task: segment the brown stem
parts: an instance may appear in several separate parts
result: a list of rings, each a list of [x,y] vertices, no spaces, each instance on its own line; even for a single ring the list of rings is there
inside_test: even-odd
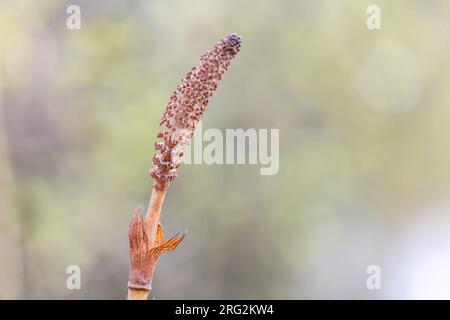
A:
[[[183,233],[178,233],[173,237],[166,241],[164,238],[164,231],[160,221],[160,214],[166,191],[154,187],[151,196],[145,219],[141,216],[141,210],[135,211],[133,218],[130,225],[129,235],[130,255],[130,269],[128,285],[128,300],[146,300],[150,292],[154,269],[158,258],[164,253],[175,249],[185,236]]]
[[[144,290],[130,289],[129,287],[128,292],[127,300],[147,300],[150,291]]]
[[[147,233],[149,237],[149,243],[153,244],[154,243],[160,218],[161,209],[165,198],[166,191],[167,189],[162,190],[156,189],[158,188],[153,187],[152,192],[149,203],[145,220],[145,226]]]

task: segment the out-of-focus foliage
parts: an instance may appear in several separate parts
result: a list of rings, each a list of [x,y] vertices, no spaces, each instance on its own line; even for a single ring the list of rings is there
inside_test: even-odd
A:
[[[81,8],[82,30],[66,29],[66,9],[73,1],[0,1],[0,298],[125,298],[128,272],[128,224],[134,207],[148,200],[152,182],[146,171],[150,168],[154,140],[162,113],[172,91],[186,71],[199,60],[199,55],[223,36],[234,31],[243,36],[242,49],[211,100],[203,122],[203,128],[280,128],[280,170],[276,176],[261,176],[257,165],[184,165],[167,195],[162,220],[168,233],[188,228],[188,235],[179,249],[159,261],[153,284],[155,298],[367,298],[414,297],[421,284],[411,279],[433,271],[414,264],[427,252],[449,248],[450,237],[437,226],[449,226],[450,156],[450,15],[449,1],[376,0],[382,11],[382,29],[376,32],[366,29],[367,7],[374,1],[327,0],[182,1],[76,1]],[[366,287],[366,268],[373,263],[383,267],[383,291],[369,291]],[[79,265],[82,271],[82,290],[66,290],[66,266]],[[420,236],[410,236],[415,226],[434,211],[437,217]],[[440,262],[450,268],[450,257]]]

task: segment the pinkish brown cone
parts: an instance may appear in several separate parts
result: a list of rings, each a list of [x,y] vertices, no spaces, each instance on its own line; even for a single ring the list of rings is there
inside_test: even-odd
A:
[[[201,57],[200,63],[192,68],[182,80],[172,95],[162,119],[160,125],[167,128],[156,135],[163,141],[155,143],[156,154],[152,157],[155,165],[150,171],[150,175],[155,179],[155,187],[162,190],[167,188],[170,182],[174,180],[177,176],[177,169],[181,164],[184,147],[190,143],[193,133],[207,106],[209,99],[217,88],[222,76],[229,66],[232,60],[240,50],[241,42],[241,37],[235,34],[232,34],[218,41],[211,50],[205,52]]]

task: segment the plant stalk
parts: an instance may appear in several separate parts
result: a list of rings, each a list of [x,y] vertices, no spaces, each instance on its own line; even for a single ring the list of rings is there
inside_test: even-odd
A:
[[[144,250],[131,250],[130,254],[131,256],[135,255],[136,260],[149,260],[145,256],[148,250],[145,249],[154,247],[158,229],[158,225],[160,225],[160,216],[162,207],[165,197],[166,189],[163,190],[153,187],[147,211],[146,216],[143,222],[143,230],[144,237],[141,237],[141,235],[135,236],[130,232],[130,248],[132,239],[134,237],[134,241],[139,241],[141,246],[140,247]],[[128,290],[128,300],[147,300],[148,296],[150,292],[150,288],[135,288],[129,281]],[[140,266],[134,269],[144,268],[153,269],[154,267],[153,261],[148,261],[148,265]],[[143,273],[142,270],[133,270],[133,263],[130,270],[130,278],[132,278],[133,273]],[[149,274],[145,276],[149,282],[151,288],[151,284],[153,275],[153,270]],[[143,277],[143,275],[138,275],[139,277]],[[131,260],[133,261],[133,256]]]
[[[158,225],[160,221],[160,216],[162,207],[165,197],[167,189],[161,190],[157,188],[153,187],[145,219],[144,225],[146,229],[147,233],[149,237],[149,243],[153,244],[155,241],[157,230]]]

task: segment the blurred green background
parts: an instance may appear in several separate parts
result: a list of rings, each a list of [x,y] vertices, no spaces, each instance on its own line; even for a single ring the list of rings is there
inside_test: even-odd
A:
[[[161,218],[168,234],[187,229],[189,234],[179,248],[158,261],[151,294],[158,299],[237,298],[259,299],[348,298],[450,298],[450,290],[450,98],[450,2],[443,0],[352,1],[348,0],[160,1],[46,1],[0,0],[0,298],[53,299],[125,299],[128,273],[128,226],[134,207],[147,203],[153,180],[148,176],[158,124],[171,93],[190,67],[199,61],[200,54],[224,36],[234,31],[243,37],[243,46],[210,102],[203,123],[203,128],[280,128],[280,173],[262,177],[256,165],[183,165],[178,178],[170,187]],[[375,264],[382,269],[382,290],[366,289],[366,267]],[[82,268],[81,290],[66,289],[66,267],[75,264]],[[373,3],[381,7],[382,30],[368,30],[366,8]],[[67,8],[71,3],[81,6],[81,30],[66,29]]]

